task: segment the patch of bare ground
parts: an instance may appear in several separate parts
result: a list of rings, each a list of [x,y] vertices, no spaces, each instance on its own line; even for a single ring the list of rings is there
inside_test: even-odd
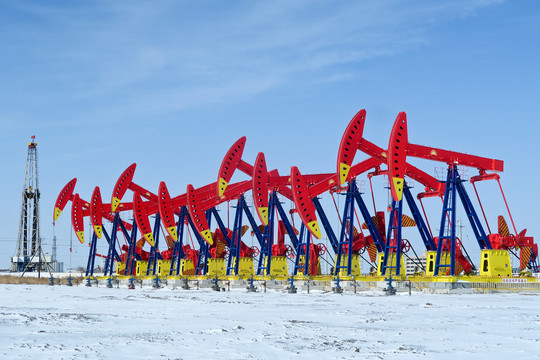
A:
[[[41,278],[33,277],[24,277],[8,275],[0,275],[0,284],[16,284],[39,285],[37,284],[49,285],[51,284],[50,277],[45,273]],[[54,285],[67,285],[69,281],[65,278],[54,278]],[[72,277],[72,285],[76,286],[83,282],[83,277]]]

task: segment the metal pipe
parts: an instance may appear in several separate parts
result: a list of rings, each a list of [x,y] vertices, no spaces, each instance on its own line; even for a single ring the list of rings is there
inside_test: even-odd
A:
[[[497,181],[499,185],[504,201],[508,212],[510,217],[510,219],[514,229],[514,234],[517,235],[518,235],[517,231],[515,227],[513,219],[505,196],[501,185],[499,179],[497,179]]]
[[[376,208],[374,194],[372,184],[371,177],[368,176],[368,177],[370,184],[371,191],[373,204],[374,207],[374,211],[375,215],[377,213]]]
[[[428,229],[432,238],[433,238],[433,234],[430,226],[429,221],[426,214],[423,204],[422,200],[420,197],[420,202],[424,216],[424,218],[428,227]]]
[[[479,197],[479,195],[476,188],[474,181],[473,183],[473,187],[475,191],[479,204],[484,218],[489,232],[491,235],[491,229],[490,231],[489,223],[485,214],[483,206]],[[503,196],[504,198],[504,193]]]
[[[416,261],[414,260],[405,253],[404,254],[412,261],[417,265],[421,265],[420,266],[425,273],[426,270],[421,261],[418,262],[420,263],[416,263]],[[419,258],[417,254],[412,245],[411,244],[411,249],[412,249],[415,256],[418,261],[419,259]]]

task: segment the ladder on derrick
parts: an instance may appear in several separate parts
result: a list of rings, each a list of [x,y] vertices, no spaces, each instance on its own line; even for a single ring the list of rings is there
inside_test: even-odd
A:
[[[398,201],[392,200],[392,207],[390,215],[389,224],[384,251],[384,256],[381,268],[381,275],[385,276],[387,270],[395,269],[395,275],[400,277],[401,271],[402,243],[402,236],[401,232],[402,228],[402,200]],[[389,262],[390,255],[394,258]]]
[[[310,257],[310,250],[312,245],[312,241],[311,234],[303,224],[302,224],[299,235],[298,241],[295,248],[296,252],[295,262],[293,275],[297,275],[300,270],[304,270],[301,272],[308,277],[310,275],[309,271]],[[301,256],[304,256],[303,264],[301,261]]]
[[[345,206],[343,216],[340,237],[337,248],[337,255],[335,267],[335,275],[339,276],[341,269],[347,269],[347,276],[350,276],[352,272],[352,250],[353,246],[354,212],[355,193],[357,190],[356,181],[352,180],[349,183],[348,190],[346,196]],[[347,264],[341,264],[345,250],[347,254]]]

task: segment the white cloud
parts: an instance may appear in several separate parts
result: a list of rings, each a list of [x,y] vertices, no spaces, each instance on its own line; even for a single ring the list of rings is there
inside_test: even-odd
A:
[[[116,107],[118,111],[174,111],[188,107],[229,101],[236,102],[270,89],[300,81],[306,74],[323,79],[339,79],[345,72],[348,78],[358,75],[361,70],[360,64],[363,60],[400,53],[430,43],[429,30],[445,22],[472,15],[479,9],[501,1],[478,0],[465,2],[445,1],[404,1],[342,2],[282,1],[233,3],[207,2],[194,4],[174,1],[156,3],[143,1],[79,3],[76,7],[64,8],[32,3],[18,5],[20,11],[39,21],[14,25],[26,41],[29,33],[38,32],[27,47],[18,45],[16,51],[32,53],[39,70],[26,86],[30,87],[53,81],[59,85],[47,91],[58,98],[91,101],[105,101],[109,110]],[[32,64],[21,64],[22,70],[32,71]],[[32,49],[33,42],[43,45]]]

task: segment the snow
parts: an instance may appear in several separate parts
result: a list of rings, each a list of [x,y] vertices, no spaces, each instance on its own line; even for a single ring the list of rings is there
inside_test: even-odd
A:
[[[215,292],[208,289],[194,290],[137,288],[133,290],[122,288],[49,286],[41,285],[0,285],[0,359],[245,359],[436,359],[485,359],[540,358],[540,293],[514,294],[439,295],[419,293],[386,296],[377,292],[345,293],[341,295],[321,292],[290,294],[279,291],[249,293],[242,289],[234,289],[229,292]]]

